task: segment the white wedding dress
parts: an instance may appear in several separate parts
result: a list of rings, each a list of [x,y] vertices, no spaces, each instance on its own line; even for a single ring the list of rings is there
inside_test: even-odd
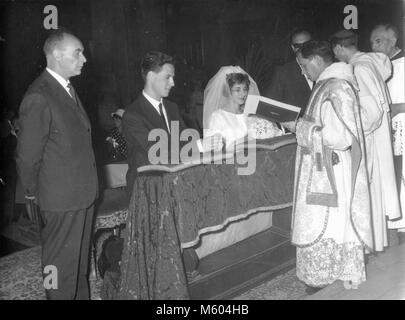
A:
[[[227,151],[231,152],[234,146],[246,138],[251,139],[265,139],[281,135],[282,131],[278,129],[276,125],[270,121],[253,116],[248,116],[245,114],[237,114],[223,110],[223,107],[231,103],[231,92],[226,79],[228,74],[235,73],[242,73],[247,74],[243,69],[238,66],[223,66],[217,73],[208,83],[204,91],[204,113],[203,118],[204,134],[204,138],[219,133],[224,138]],[[250,214],[247,218],[242,217],[241,213],[235,213],[234,218],[238,215],[242,218],[228,224],[224,223],[220,225],[221,229],[214,232],[209,232],[201,235],[199,245],[195,250],[200,259],[214,252],[222,249],[243,240],[272,226],[272,211],[267,212],[262,211]],[[260,95],[256,82],[248,75],[250,83],[248,95]]]
[[[233,146],[233,144],[243,140],[247,136],[251,139],[266,139],[281,135],[282,135],[282,131],[274,124],[270,121],[254,116],[248,116],[245,114],[237,114],[229,112],[223,109],[218,109],[212,114],[206,136],[211,136],[217,133],[221,134],[225,140],[226,148],[228,149]]]

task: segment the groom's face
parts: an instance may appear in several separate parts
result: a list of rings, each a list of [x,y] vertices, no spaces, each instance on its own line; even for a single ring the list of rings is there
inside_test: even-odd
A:
[[[172,87],[174,86],[174,82],[175,70],[173,64],[164,64],[161,69],[157,72],[151,71],[150,78],[151,76],[151,87],[157,98],[159,100],[168,96]]]

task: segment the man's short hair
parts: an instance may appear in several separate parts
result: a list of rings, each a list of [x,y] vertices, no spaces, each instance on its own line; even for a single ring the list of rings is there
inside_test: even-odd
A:
[[[146,77],[149,71],[159,72],[164,64],[170,64],[174,65],[174,59],[170,56],[161,52],[155,51],[151,51],[146,54],[143,59],[141,63],[141,71],[144,82],[146,79]]]
[[[292,44],[292,41],[295,36],[299,34],[304,34],[308,35],[311,40],[312,38],[312,34],[308,30],[299,28],[296,28],[291,34],[290,36],[289,43]]]
[[[310,40],[306,42],[305,42],[302,47],[299,51],[303,58],[307,59],[311,59],[316,56],[320,56],[325,62],[333,62],[334,56],[332,49],[330,45],[327,41]]]
[[[53,30],[47,38],[44,43],[43,50],[45,54],[46,55],[51,54],[57,45],[64,40],[64,36],[66,35],[70,35],[74,37],[75,37],[75,35],[67,29],[62,27],[59,28],[55,30]]]
[[[386,24],[379,24],[375,26],[372,30],[372,32],[378,28],[382,27],[383,29],[384,27],[385,31],[392,31],[394,36],[397,41],[399,36],[399,31],[397,27],[395,25],[388,23]]]
[[[358,48],[358,35],[352,31],[344,29],[337,32],[330,37],[330,43],[333,49],[336,45],[340,45],[347,48],[348,47],[353,47]]]

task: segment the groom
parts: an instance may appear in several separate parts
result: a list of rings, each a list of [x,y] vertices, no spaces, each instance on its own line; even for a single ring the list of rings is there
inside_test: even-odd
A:
[[[141,65],[142,76],[145,83],[144,88],[141,95],[127,108],[123,118],[123,132],[127,142],[128,154],[128,163],[129,167],[127,175],[127,186],[129,194],[131,196],[134,181],[137,175],[137,169],[142,166],[151,163],[148,156],[149,150],[156,142],[148,139],[149,133],[155,129],[163,129],[170,138],[172,123],[178,123],[180,133],[186,128],[180,115],[177,105],[169,100],[165,99],[169,94],[171,89],[174,85],[175,68],[173,58],[161,52],[153,51],[146,54],[143,59]],[[212,150],[218,151],[222,149],[222,139],[220,135],[196,141],[199,152],[204,152]],[[168,143],[168,153],[170,156],[170,143]]]

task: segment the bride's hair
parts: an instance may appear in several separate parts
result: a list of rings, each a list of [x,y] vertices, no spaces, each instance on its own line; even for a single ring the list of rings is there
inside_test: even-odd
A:
[[[226,75],[226,80],[228,85],[230,89],[236,84],[246,84],[249,90],[250,82],[249,77],[247,74],[243,73],[230,73]]]
[[[232,87],[236,84],[246,84],[249,90],[248,94],[253,95],[260,95],[256,82],[241,68],[238,66],[222,66],[219,70],[209,81],[204,91],[203,114],[203,128],[209,128],[209,122],[213,113],[227,104],[229,100]]]

